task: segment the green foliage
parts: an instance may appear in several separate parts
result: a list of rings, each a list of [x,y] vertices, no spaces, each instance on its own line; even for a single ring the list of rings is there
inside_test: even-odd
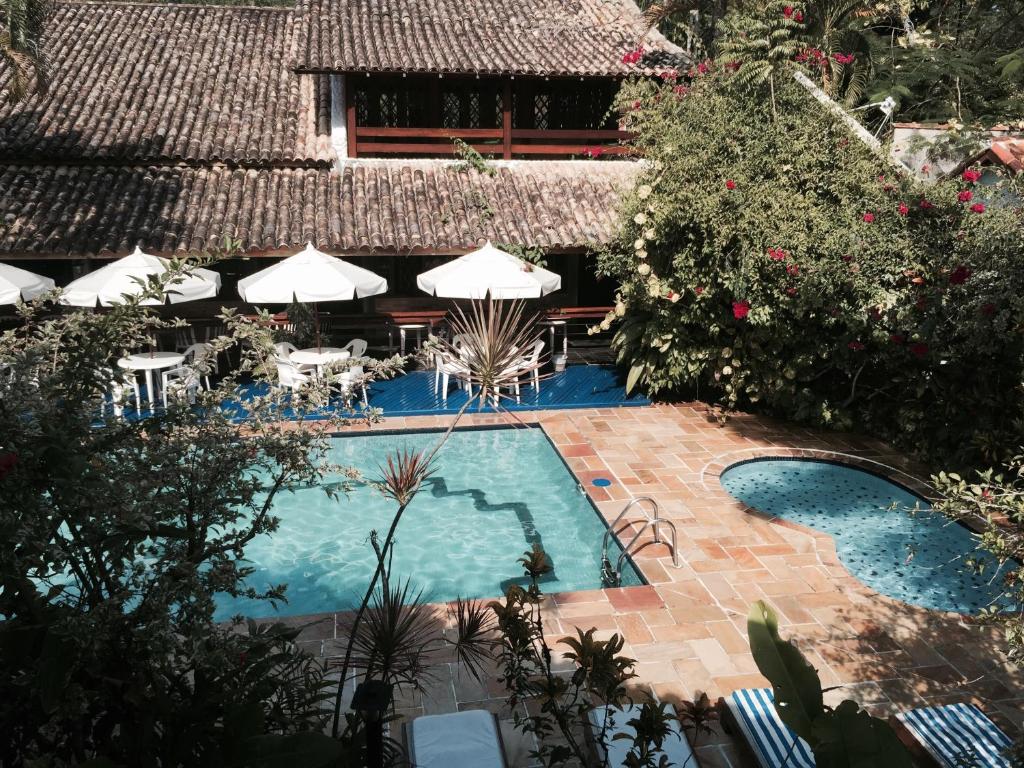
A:
[[[48,84],[47,64],[42,47],[43,29],[50,13],[50,0],[0,0],[0,60],[10,72],[6,95],[13,102],[19,101],[32,91],[46,91]]]
[[[1023,308],[1024,264],[1019,257],[1024,228],[1019,208],[1003,204],[1005,194],[1020,193],[1022,179],[987,188],[959,179],[925,187],[897,174],[787,76],[775,80],[779,120],[773,120],[766,79],[741,80],[738,73],[723,65],[681,87],[640,81],[624,87],[619,103],[649,165],[623,209],[620,237],[599,259],[600,271],[621,281],[617,306],[600,327],[619,321],[614,341],[621,362],[629,371],[627,385],[651,392],[697,394],[731,408],[754,409],[815,425],[862,430],[893,440],[929,458],[950,458],[959,465],[998,454],[1024,426],[1024,344],[1019,323]],[[980,202],[987,206],[979,214],[970,207]]]
[[[748,619],[748,633],[751,650],[760,672],[771,682],[776,710],[783,722],[807,743],[813,752],[816,765],[825,768],[910,768],[912,762],[909,754],[888,723],[865,712],[853,700],[845,700],[834,708],[824,704],[822,688],[817,673],[795,645],[779,637],[777,617],[773,610],[761,600],[751,607]]]
[[[1000,626],[1004,632],[1013,660],[1019,664],[1024,660],[1024,617],[1018,607],[1024,604],[1024,571],[1020,565],[1024,560],[1024,445],[1017,448],[1018,453],[1003,466],[976,471],[966,478],[954,473],[941,472],[931,479],[939,497],[932,507],[954,521],[961,522],[979,532],[976,551],[965,554],[965,564],[1003,587],[1002,598],[979,613],[978,620]]]
[[[100,400],[116,381],[117,359],[144,344],[153,329],[166,326],[137,302],[163,293],[158,279],[141,296],[103,312],[61,311],[42,301],[22,309],[24,324],[0,336],[0,357],[12,367],[0,387],[0,529],[5,545],[0,552],[0,732],[0,763],[17,766],[43,758],[53,767],[103,759],[118,765],[188,765],[236,762],[258,737],[288,737],[293,747],[299,734],[322,728],[324,688],[321,666],[296,648],[297,627],[214,624],[214,595],[219,592],[278,601],[286,599],[285,584],[258,590],[246,584],[246,543],[278,528],[270,509],[277,494],[292,484],[317,483],[325,472],[325,425],[297,431],[280,422],[274,396],[244,403],[250,415],[243,436],[222,403],[238,407],[238,373],[230,374],[215,391],[201,395],[197,408],[172,400],[166,412],[131,422],[100,411]],[[259,377],[270,338],[259,326],[227,314],[230,334],[215,341],[217,351],[241,353],[245,375]],[[172,275],[188,269],[184,262],[173,262]]]

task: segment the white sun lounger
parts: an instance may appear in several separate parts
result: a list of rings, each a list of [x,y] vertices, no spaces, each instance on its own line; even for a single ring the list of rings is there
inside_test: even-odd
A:
[[[636,730],[627,723],[639,715],[642,707],[636,704],[619,709],[614,707],[603,706],[592,709],[589,714],[589,721],[599,759],[605,761],[605,751],[609,758],[603,764],[610,766],[622,766],[633,745]],[[670,726],[671,732],[662,745],[662,753],[668,757],[671,768],[697,768],[698,762],[678,720],[674,719]],[[612,719],[604,734],[603,745],[596,742],[610,714]],[[615,739],[617,734],[624,734],[629,738]],[[669,705],[668,709],[674,716],[675,710]]]
[[[815,768],[815,761],[809,745],[792,731],[779,717],[775,708],[771,688],[737,690],[724,700],[732,720],[762,768]]]
[[[492,713],[481,710],[470,710],[456,713],[422,716],[414,719],[408,726],[408,744],[410,763],[417,768],[508,768],[496,718]]]
[[[1011,741],[976,705],[961,703],[949,705],[916,709],[896,715],[896,719],[906,730],[937,763],[945,768],[957,768],[964,765],[982,766],[986,768],[1009,768],[1010,763],[1003,753],[1011,745]]]

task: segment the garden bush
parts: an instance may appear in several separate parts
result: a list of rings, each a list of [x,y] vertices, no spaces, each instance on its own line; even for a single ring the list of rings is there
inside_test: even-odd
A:
[[[696,395],[731,409],[751,409],[806,423],[870,432],[912,449],[925,458],[961,466],[1000,459],[1024,430],[1024,350],[1020,325],[1024,268],[1020,180],[982,187],[972,169],[951,180],[925,186],[891,164],[821,106],[791,75],[802,64],[772,52],[793,50],[800,29],[786,24],[761,24],[773,41],[762,54],[747,30],[732,58],[702,63],[686,73],[666,73],[660,81],[636,81],[623,87],[619,106],[648,165],[624,205],[620,237],[599,258],[599,270],[621,282],[617,305],[601,326],[617,325],[614,343],[630,385],[656,395]],[[764,13],[784,16],[785,8],[773,6]]]

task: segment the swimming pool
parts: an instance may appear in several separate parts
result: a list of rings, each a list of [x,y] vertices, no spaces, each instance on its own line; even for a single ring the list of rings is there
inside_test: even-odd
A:
[[[415,591],[422,589],[425,602],[447,601],[458,597],[499,597],[511,581],[522,578],[522,567],[516,561],[535,541],[543,546],[555,568],[542,585],[546,593],[601,588],[601,541],[606,525],[542,430],[535,427],[456,430],[439,454],[436,470],[407,509],[397,529],[392,578],[411,577]],[[398,505],[364,482],[347,495],[331,501],[320,487],[301,488],[278,495],[272,510],[282,521],[276,533],[254,539],[245,549],[247,564],[256,569],[247,582],[257,588],[286,582],[288,602],[275,613],[269,603],[218,595],[216,616],[219,621],[239,613],[252,616],[297,615],[357,608],[377,562],[368,538],[374,528],[384,537]],[[421,450],[435,444],[441,432],[425,431],[333,437],[329,460],[339,465],[359,468],[368,480],[375,480],[387,455],[397,449]],[[644,583],[631,563],[623,571],[623,586]]]
[[[828,533],[834,538],[839,559],[854,576],[875,590],[896,599],[935,610],[975,613],[989,604],[1001,593],[989,574],[980,577],[964,564],[962,557],[973,550],[976,543],[970,531],[932,511],[925,500],[886,479],[853,467],[820,460],[758,459],[729,466],[720,477],[723,487],[740,501],[763,512]]]

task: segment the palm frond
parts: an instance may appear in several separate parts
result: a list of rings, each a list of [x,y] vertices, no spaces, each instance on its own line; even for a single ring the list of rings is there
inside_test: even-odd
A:
[[[477,680],[482,680],[488,671],[487,666],[496,658],[495,651],[500,642],[495,633],[497,627],[495,617],[488,605],[479,600],[467,600],[460,597],[449,608],[449,616],[453,621],[456,634],[454,649],[456,657],[463,667]]]

